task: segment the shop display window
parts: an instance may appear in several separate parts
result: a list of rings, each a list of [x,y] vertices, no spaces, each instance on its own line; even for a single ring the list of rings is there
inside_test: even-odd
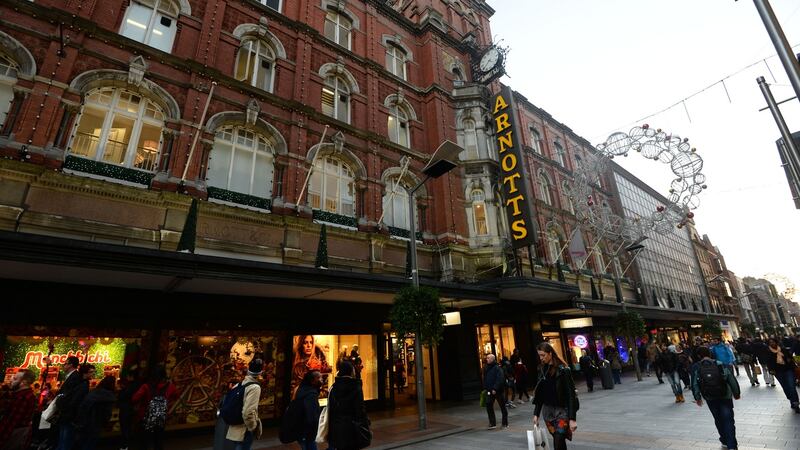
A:
[[[570,363],[570,361],[577,370],[578,367],[578,362],[584,350],[590,353],[589,343],[589,339],[586,335],[582,334],[572,334],[568,336],[568,342],[570,353],[572,360],[564,360]]]
[[[544,332],[542,334],[545,342],[547,342],[551,345],[558,355],[563,361],[567,361],[565,353],[562,344],[561,340],[560,333],[556,332]]]
[[[264,332],[247,335],[232,335],[221,332],[217,335],[202,336],[171,330],[162,345],[167,345],[161,350],[166,356],[166,367],[170,380],[178,390],[178,400],[169,405],[168,422],[174,429],[211,424],[216,420],[216,413],[223,395],[234,385],[242,380],[251,361],[260,357],[264,362],[264,369],[261,378],[261,397],[259,401],[259,412],[262,418],[275,418],[281,410],[284,383],[281,376],[284,359],[282,337],[278,333]]]
[[[320,405],[326,405],[329,392],[333,384],[338,365],[343,361],[352,362],[356,370],[356,374],[362,381],[362,387],[365,400],[378,399],[378,380],[377,339],[375,335],[299,335],[293,337],[293,354],[291,388],[292,395],[296,391],[304,375],[310,370],[317,370],[321,372],[323,377],[323,384],[320,396]]]
[[[476,332],[481,368],[485,363],[485,357],[489,354],[494,354],[499,362],[503,357],[510,358],[516,345],[515,342],[513,325],[494,324],[492,325],[480,325],[476,326]]]

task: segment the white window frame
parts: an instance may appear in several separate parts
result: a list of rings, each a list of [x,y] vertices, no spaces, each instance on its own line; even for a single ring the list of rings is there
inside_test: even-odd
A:
[[[283,0],[276,0],[278,1],[278,5],[277,9],[273,8],[267,4],[268,0],[258,0],[259,2],[260,3],[265,6],[278,12],[282,12]]]
[[[345,216],[356,217],[356,192],[355,185],[356,179],[354,173],[347,163],[337,158],[327,156],[318,158],[314,164],[312,175],[309,181],[308,192],[308,201],[312,208]],[[348,214],[343,211],[345,203],[342,193],[342,187],[343,181],[352,186],[352,214]],[[331,197],[335,197],[335,210],[331,210],[328,206],[327,202],[328,194],[328,177],[336,176],[336,186],[337,192]],[[336,173],[332,174],[325,170],[328,163],[334,163],[336,167]]]
[[[325,79],[326,80],[322,88],[323,92],[327,88],[333,97],[332,114],[327,114],[331,117],[349,124],[351,115],[351,96],[349,84],[341,78],[336,76],[330,76]],[[344,119],[340,117],[343,114],[340,110],[340,103],[346,103],[347,107],[345,113],[346,117]],[[324,102],[324,95],[321,99],[321,103]],[[344,96],[345,100],[341,100]]]
[[[535,153],[542,155],[542,149],[541,145],[542,139],[541,133],[534,127],[530,127],[531,135],[531,139],[532,147]]]
[[[575,208],[573,200],[569,195],[569,186],[567,180],[563,181],[561,186],[562,192],[562,208],[568,211],[572,214],[575,214]]]
[[[399,182],[398,178],[396,177],[387,182],[382,202],[383,212],[383,221],[386,225],[401,229],[410,230],[410,220],[408,208],[408,199],[410,187],[405,183]],[[397,214],[398,210],[402,211],[404,219],[403,223],[398,223]],[[414,214],[418,224],[419,214]],[[414,208],[416,208],[416,199],[414,199]],[[394,194],[392,197],[392,190],[394,190]]]
[[[472,118],[468,118],[462,121],[464,141],[464,150],[465,160],[472,160],[479,159],[480,151],[478,140],[478,132],[476,123]],[[474,150],[471,148],[472,144],[471,140],[474,141]]]
[[[341,12],[333,9],[327,9],[323,29],[323,35],[328,39],[348,50],[352,50],[352,33],[353,23],[351,19]],[[333,24],[333,36],[328,36],[328,23]],[[341,42],[343,40],[342,33],[346,33],[346,45]]]
[[[237,57],[235,63],[235,76],[238,80],[246,82],[255,87],[268,92],[273,92],[275,75],[276,57],[274,48],[269,44],[266,41],[252,37],[246,37],[242,42],[237,53]],[[258,76],[262,70],[269,70],[269,77],[266,81],[266,86],[257,86]],[[243,56],[247,57],[246,74],[238,74],[240,61]],[[253,74],[247,73],[250,69],[250,58],[257,58],[256,64],[253,64]],[[265,69],[261,66],[265,61],[270,65],[270,69]],[[260,54],[262,49],[266,51],[267,55]],[[246,52],[246,55],[242,54]]]
[[[389,72],[398,77],[404,80],[407,80],[407,63],[408,59],[405,51],[396,45],[390,43],[387,45],[386,56],[386,67]]]
[[[10,94],[8,103],[0,104],[0,130],[3,129],[11,103],[14,98],[13,86],[18,82],[17,75],[19,71],[19,65],[10,57],[0,52],[0,89],[8,89]]]
[[[470,197],[472,204],[473,227],[476,236],[486,236],[490,234],[490,229],[484,191],[480,189],[475,189],[471,192]],[[478,211],[482,211],[482,217],[483,227],[481,227],[480,222],[478,216]],[[484,229],[482,233],[482,228]]]
[[[166,17],[173,21],[170,28],[173,32],[170,47],[169,49],[159,49],[168,53],[171,53],[177,33],[177,28],[178,18],[180,14],[180,7],[172,0],[132,0],[126,10],[119,33],[121,35],[128,37],[124,34],[128,26],[140,28],[144,27],[145,31],[145,35],[142,43],[152,47],[150,43],[153,35],[156,31],[154,27],[156,20],[160,20],[160,17]],[[149,20],[147,24],[134,23],[129,19],[129,15],[133,9],[134,3],[151,9]],[[165,4],[172,5],[172,9],[175,14],[168,12],[160,7]]]
[[[120,165],[124,167],[153,173],[157,170],[163,142],[164,114],[160,107],[148,98],[134,92],[121,88],[102,87],[89,92],[84,97],[84,101],[80,115],[75,122],[71,140],[68,148],[68,152],[78,157],[114,165]],[[78,137],[78,129],[87,107],[104,112],[104,118],[101,133],[98,137],[94,157],[74,153],[73,147]],[[103,161],[114,118],[119,115],[134,120],[132,130],[122,163],[118,164]],[[158,147],[153,157],[152,169],[143,168],[134,166],[135,158],[138,153],[137,143],[140,137],[143,124],[158,127],[163,131],[159,135]],[[134,113],[124,110],[118,109],[120,98],[123,92],[131,94],[140,98],[138,111]],[[90,97],[93,93],[105,91],[111,90],[112,94],[108,105],[93,102]],[[148,109],[148,103],[160,115],[161,119],[145,116]]]
[[[554,143],[554,159],[561,167],[566,167],[566,161],[565,150],[560,141],[556,140]]]
[[[409,148],[411,147],[410,122],[409,115],[402,106],[396,105],[392,108],[392,112],[387,120],[387,127],[389,136],[391,141],[399,145]]]
[[[214,144],[224,139],[219,136],[226,132],[231,134],[231,140],[224,140],[225,145],[229,145],[231,149],[229,161],[222,163],[227,165],[228,171],[226,179],[226,185],[222,186],[207,178],[208,185],[214,187],[250,195],[256,195],[253,188],[256,180],[257,155],[267,156],[267,161],[270,166],[265,169],[269,172],[265,182],[267,189],[267,196],[262,198],[272,198],[274,175],[274,149],[267,138],[259,133],[252,131],[240,126],[225,126],[215,132]],[[251,153],[251,164],[249,188],[246,193],[232,188],[231,185],[234,163],[237,152]],[[240,133],[247,133],[252,134],[253,144],[249,146],[245,146],[239,143]],[[221,163],[219,160],[214,161],[214,146],[212,148],[209,159],[209,171],[207,171],[207,177],[210,172],[210,168],[215,164]],[[259,144],[263,144],[266,150],[259,149]]]
[[[541,196],[541,200],[547,204],[547,205],[552,206],[552,198],[550,190],[550,182],[546,175],[542,172],[539,172],[537,179]]]

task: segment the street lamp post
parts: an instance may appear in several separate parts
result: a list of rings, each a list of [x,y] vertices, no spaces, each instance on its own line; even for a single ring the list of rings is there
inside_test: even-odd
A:
[[[780,25],[768,0],[754,0],[755,6],[763,22],[769,36],[786,71],[788,77],[796,94],[798,100],[800,100],[800,63],[795,55],[793,54],[792,49]]]
[[[416,191],[420,188],[431,178],[437,178],[452,170],[457,166],[455,162],[463,149],[455,143],[448,140],[439,146],[423,171],[425,178],[409,191],[408,201],[410,225],[409,225],[411,248],[411,270],[412,284],[413,288],[419,288],[419,279],[416,250],[416,220],[414,196]],[[422,345],[418,328],[414,341],[417,402],[418,400],[419,427],[421,431],[427,428],[426,407],[426,401],[424,385],[424,367],[422,357]]]

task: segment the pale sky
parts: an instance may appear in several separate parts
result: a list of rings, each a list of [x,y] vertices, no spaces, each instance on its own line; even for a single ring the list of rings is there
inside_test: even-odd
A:
[[[500,79],[595,145],[604,141],[611,132],[628,131],[637,120],[669,106],[765,57],[776,82],[763,62],[724,81],[731,98],[731,104],[721,84],[685,101],[691,121],[682,105],[644,121],[652,126],[689,139],[704,159],[709,188],[702,193],[695,220],[699,233],[708,235],[724,256],[728,267],[739,276],[761,276],[770,272],[784,274],[800,288],[800,210],[795,209],[774,142],[780,135],[769,111],[757,112],[766,105],[755,78],[765,76],[778,102],[795,95],[783,69],[752,1],[745,0],[487,0],[496,11],[491,23],[495,41],[510,47],[506,77]],[[664,195],[673,176],[668,166],[634,154],[616,160]],[[770,0],[791,45],[800,44],[800,0]],[[791,131],[800,131],[800,102],[793,100],[780,106]]]

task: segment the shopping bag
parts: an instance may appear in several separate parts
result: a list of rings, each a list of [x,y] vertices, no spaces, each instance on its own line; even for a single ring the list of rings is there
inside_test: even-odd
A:
[[[487,392],[484,390],[482,390],[480,394],[480,407],[486,407],[487,401]]]
[[[544,435],[544,430],[537,425],[534,425],[534,430],[527,430],[528,450],[550,450],[548,441],[545,434]]]
[[[60,394],[54,398],[43,412],[41,418],[42,422],[53,423],[57,419],[57,415],[58,411],[57,403],[62,394]]]
[[[327,442],[328,430],[329,430],[328,409],[327,407],[323,407],[321,411],[318,424],[318,430],[317,435],[315,439],[316,443],[321,444]]]
[[[755,375],[760,375],[762,374],[762,370],[760,366],[754,366],[754,371]]]

